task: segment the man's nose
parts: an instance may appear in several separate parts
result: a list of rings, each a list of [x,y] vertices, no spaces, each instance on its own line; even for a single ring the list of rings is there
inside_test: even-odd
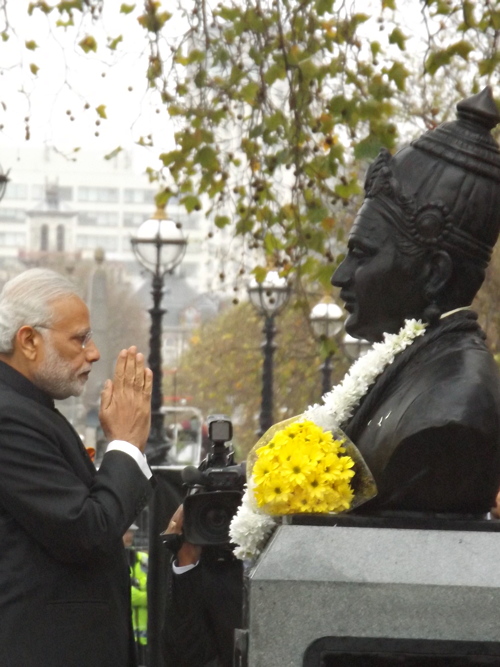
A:
[[[100,359],[100,353],[93,339],[91,339],[85,348],[85,352],[86,360],[90,363],[94,363]]]

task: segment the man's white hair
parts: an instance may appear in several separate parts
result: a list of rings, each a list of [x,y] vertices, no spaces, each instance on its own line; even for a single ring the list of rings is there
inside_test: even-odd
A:
[[[58,273],[49,269],[35,268],[23,272],[5,284],[0,294],[0,354],[9,354],[13,352],[14,339],[17,332],[23,325],[51,327],[52,323],[52,304],[57,298],[72,296],[80,296],[77,288],[70,280]]]

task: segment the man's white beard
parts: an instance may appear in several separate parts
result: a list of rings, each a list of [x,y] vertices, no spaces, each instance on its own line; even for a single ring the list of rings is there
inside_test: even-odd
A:
[[[50,395],[52,399],[62,400],[72,396],[80,396],[84,390],[87,376],[81,374],[91,370],[91,366],[80,368],[77,376],[70,363],[62,358],[53,345],[48,336],[44,336],[46,351],[45,359],[34,375],[33,379],[36,386]]]

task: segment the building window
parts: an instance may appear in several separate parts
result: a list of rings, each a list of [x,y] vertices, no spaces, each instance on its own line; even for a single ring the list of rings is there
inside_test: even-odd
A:
[[[24,209],[18,209],[6,208],[0,207],[0,222],[7,222],[24,223],[26,218],[26,214]]]
[[[78,187],[78,200],[82,202],[91,202],[114,203],[119,201],[119,192],[118,188],[92,187]]]
[[[56,233],[56,250],[59,252],[64,252],[65,246],[65,229],[64,225],[61,224],[57,226]]]
[[[47,224],[42,224],[40,230],[40,250],[43,251],[48,251],[49,243],[49,228]]]
[[[44,201],[47,197],[47,191],[57,189],[57,197],[58,201],[73,201],[73,187],[69,186],[61,186],[57,184],[47,184],[43,185],[39,184],[33,184],[31,187],[31,200]]]
[[[126,188],[124,191],[124,203],[131,204],[150,204],[154,205],[154,199],[156,194],[156,190],[144,189],[139,189]]]
[[[117,212],[109,211],[81,211],[78,220],[80,226],[100,226],[104,227],[113,226],[117,226],[119,221],[119,217]]]
[[[4,197],[5,199],[26,200],[28,197],[28,187],[26,184],[22,184],[11,182],[7,183],[6,191]]]
[[[117,236],[97,235],[78,235],[76,241],[77,247],[80,249],[92,249],[101,248],[108,251],[118,251],[119,244],[119,240]]]
[[[25,247],[26,243],[26,235],[22,233],[10,232],[0,232],[0,246],[9,247]]]

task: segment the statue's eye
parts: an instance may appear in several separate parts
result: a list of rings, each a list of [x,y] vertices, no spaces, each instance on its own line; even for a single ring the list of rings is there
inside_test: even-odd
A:
[[[356,245],[354,245],[349,248],[349,255],[352,257],[359,259],[363,259],[369,256],[370,254],[363,247]]]

